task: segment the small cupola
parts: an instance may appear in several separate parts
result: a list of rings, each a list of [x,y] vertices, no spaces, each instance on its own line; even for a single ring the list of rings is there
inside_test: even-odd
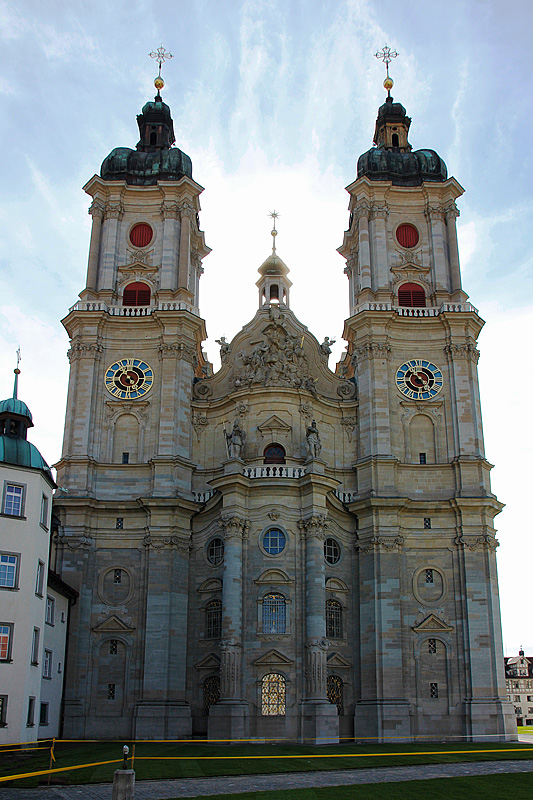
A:
[[[408,141],[408,134],[411,122],[411,118],[406,115],[406,110],[401,103],[394,103],[393,98],[389,93],[383,105],[379,108],[373,141],[378,148],[392,150],[403,153],[410,152],[412,148]]]
[[[276,220],[280,215],[275,211],[270,214],[273,220],[273,228],[271,232],[273,241],[271,254],[263,263],[258,270],[260,277],[256,284],[259,290],[259,308],[264,309],[273,306],[277,306],[281,308],[289,308],[289,291],[292,283],[287,277],[290,270],[284,262],[278,256],[276,252],[276,238],[277,234],[276,225]]]
[[[170,148],[175,142],[173,123],[169,106],[163,102],[159,89],[154,101],[147,102],[143,107],[142,112],[137,117],[137,122],[139,127],[140,139],[136,147],[137,151],[148,152],[154,152]]]
[[[31,413],[26,404],[17,398],[18,390],[18,378],[20,371],[18,367],[14,370],[15,374],[13,396],[0,402],[0,435],[27,440],[27,429],[34,426]]]

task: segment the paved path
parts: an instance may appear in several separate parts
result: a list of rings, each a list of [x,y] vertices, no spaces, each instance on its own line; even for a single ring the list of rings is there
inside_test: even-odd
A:
[[[487,762],[463,762],[455,764],[348,770],[291,773],[264,775],[230,776],[198,779],[194,778],[187,779],[137,782],[135,789],[135,800],[167,800],[171,798],[194,797],[204,795],[303,788],[378,783],[394,783],[402,781],[509,773],[533,772],[533,760],[504,760]],[[0,800],[111,800],[112,786],[107,784],[30,789],[0,788]]]

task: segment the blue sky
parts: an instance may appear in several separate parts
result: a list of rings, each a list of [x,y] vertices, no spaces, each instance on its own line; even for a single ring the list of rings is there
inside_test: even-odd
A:
[[[527,353],[533,319],[531,232],[533,228],[530,62],[533,5],[523,2],[344,0],[311,0],[147,2],[35,0],[0,4],[0,79],[2,176],[0,210],[0,395],[11,394],[15,349],[22,347],[20,393],[32,410],[36,424],[31,436],[50,463],[59,459],[68,373],[66,334],[59,322],[84,286],[90,227],[87,196],[80,190],[114,146],[134,146],[138,139],[135,116],[154,93],[155,64],[146,54],[163,43],[175,56],[164,68],[165,98],[172,108],[178,146],[193,158],[193,177],[203,186],[201,224],[213,252],[204,261],[200,306],[210,335],[205,349],[216,363],[216,337],[233,336],[257,309],[256,270],[270,250],[270,209],[280,211],[278,251],[291,269],[293,310],[317,337],[337,337],[336,356],[342,352],[342,323],[348,312],[344,262],[337,253],[347,221],[347,186],[356,176],[357,157],[371,146],[377,108],[383,100],[383,65],[371,55],[386,42],[401,54],[391,66],[393,93],[412,117],[411,144],[436,149],[467,193],[458,202],[462,214],[458,221],[464,287],[488,324],[480,337],[480,372],[487,456],[494,463],[493,488],[507,507],[497,521],[500,541],[499,564],[506,653],[513,653],[521,643],[533,653],[533,633],[529,624],[527,563],[533,560],[528,502],[531,449],[529,398],[533,388]]]

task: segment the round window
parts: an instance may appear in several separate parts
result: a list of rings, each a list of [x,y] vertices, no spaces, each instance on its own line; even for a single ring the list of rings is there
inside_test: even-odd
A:
[[[150,244],[153,237],[153,232],[151,226],[146,223],[137,223],[132,228],[129,236],[131,244],[135,247],[142,248]]]
[[[216,538],[211,540],[207,546],[207,558],[210,564],[217,565],[221,563],[223,559],[224,555],[224,541],[220,538]]]
[[[337,541],[332,538],[326,538],[324,545],[324,555],[325,559],[328,564],[336,564],[340,559],[341,552],[340,547]]]
[[[409,248],[413,248],[418,244],[419,236],[417,229],[411,224],[405,223],[397,227],[396,236],[398,242],[402,247]]]
[[[273,527],[264,533],[262,543],[263,547],[266,552],[271,555],[278,555],[283,551],[286,545],[286,536],[284,532]]]

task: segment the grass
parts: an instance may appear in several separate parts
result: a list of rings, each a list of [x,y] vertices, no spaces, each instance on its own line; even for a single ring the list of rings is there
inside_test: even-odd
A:
[[[197,796],[195,800],[355,800],[382,800],[386,797],[396,800],[468,800],[489,797],[493,800],[530,800],[533,786],[533,775],[525,773],[462,777],[388,783],[289,790],[201,796]]]
[[[533,749],[530,745],[515,743],[443,744],[431,743],[374,745],[353,743],[323,747],[296,745],[257,745],[247,744],[231,746],[192,743],[180,744],[148,742],[136,744],[135,763],[136,780],[207,777],[339,769],[377,768],[384,766],[401,766],[424,764],[455,763],[459,761],[478,761],[533,758]],[[61,780],[68,784],[110,783],[119,764],[107,764],[75,770],[68,769],[75,765],[91,764],[112,759],[122,760],[122,742],[83,742],[78,744],[60,743],[56,745],[54,768],[64,768],[64,772],[58,773]],[[0,769],[0,777],[49,769],[49,751],[41,750],[29,755],[18,753],[3,753]],[[16,780],[12,785],[19,787],[32,787],[47,779],[46,775]],[[1,789],[10,783],[0,783]],[[245,756],[263,756],[254,759]],[[301,756],[292,759],[285,756]],[[176,757],[184,760],[169,760]]]

